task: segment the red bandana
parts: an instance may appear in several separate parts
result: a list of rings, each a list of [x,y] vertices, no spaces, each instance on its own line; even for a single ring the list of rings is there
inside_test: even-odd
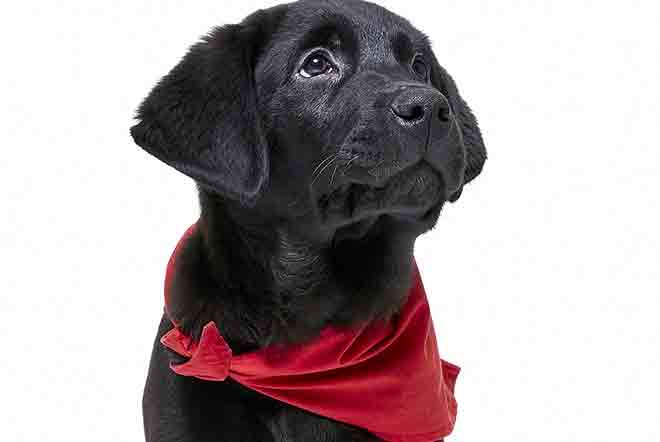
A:
[[[178,365],[171,365],[171,369],[179,375],[190,376],[209,381],[223,381],[228,377],[248,388],[277,400],[322,416],[363,428],[385,441],[394,442],[433,442],[450,434],[454,425],[457,408],[453,393],[455,381],[460,368],[439,358],[429,306],[417,266],[414,261],[413,278],[408,300],[397,317],[390,322],[378,321],[350,330],[327,327],[312,341],[297,345],[269,347],[235,356],[212,321],[205,325],[199,342],[194,342],[175,327],[161,338],[161,344],[190,360]],[[195,230],[194,224],[184,235],[169,261],[165,282],[166,306],[177,254],[183,243]]]

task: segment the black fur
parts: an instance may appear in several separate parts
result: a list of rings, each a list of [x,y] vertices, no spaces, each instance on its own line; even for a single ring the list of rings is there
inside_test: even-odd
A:
[[[191,48],[181,62],[154,88],[139,109],[132,136],[145,150],[197,181],[202,209],[198,232],[185,244],[173,281],[171,312],[187,332],[197,338],[204,324],[213,319],[236,354],[275,343],[300,342],[315,336],[327,325],[347,326],[394,314],[405,300],[411,275],[411,260],[415,238],[434,226],[445,201],[456,201],[464,184],[479,175],[487,154],[475,119],[447,72],[438,64],[425,36],[403,19],[369,2],[305,0],[257,12],[240,24],[217,28]],[[144,396],[145,433],[148,441],[375,441],[366,431],[325,419],[258,395],[230,381],[214,383],[176,376],[167,366],[173,357],[156,340]],[[315,50],[323,50],[333,65],[326,73],[308,79],[300,69]],[[172,327],[164,317],[157,338]]]

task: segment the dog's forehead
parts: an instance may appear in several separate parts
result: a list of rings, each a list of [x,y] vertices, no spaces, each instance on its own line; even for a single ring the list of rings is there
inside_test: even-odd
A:
[[[405,19],[376,4],[357,0],[302,0],[291,4],[284,27],[286,35],[285,39],[289,41],[295,40],[303,45],[311,46],[315,44],[340,45],[352,40],[357,44],[362,62],[374,62],[385,61],[397,47],[405,46],[410,50],[428,45],[426,36],[415,28]],[[323,41],[313,41],[320,37]]]

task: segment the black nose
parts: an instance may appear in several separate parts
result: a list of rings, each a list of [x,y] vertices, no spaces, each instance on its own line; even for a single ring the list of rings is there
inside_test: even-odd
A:
[[[450,122],[451,114],[448,102],[440,92],[434,89],[426,87],[404,87],[403,91],[398,94],[391,104],[391,110],[397,118],[397,122],[402,125],[407,126],[420,123],[427,122],[431,119],[440,124],[446,124]]]

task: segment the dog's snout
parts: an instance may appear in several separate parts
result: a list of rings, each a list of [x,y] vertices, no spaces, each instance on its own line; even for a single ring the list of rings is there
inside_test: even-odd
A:
[[[391,104],[391,109],[400,124],[407,125],[424,122],[433,119],[440,123],[449,123],[451,116],[449,105],[444,96],[439,91],[429,88],[411,87],[406,88],[395,97]]]

